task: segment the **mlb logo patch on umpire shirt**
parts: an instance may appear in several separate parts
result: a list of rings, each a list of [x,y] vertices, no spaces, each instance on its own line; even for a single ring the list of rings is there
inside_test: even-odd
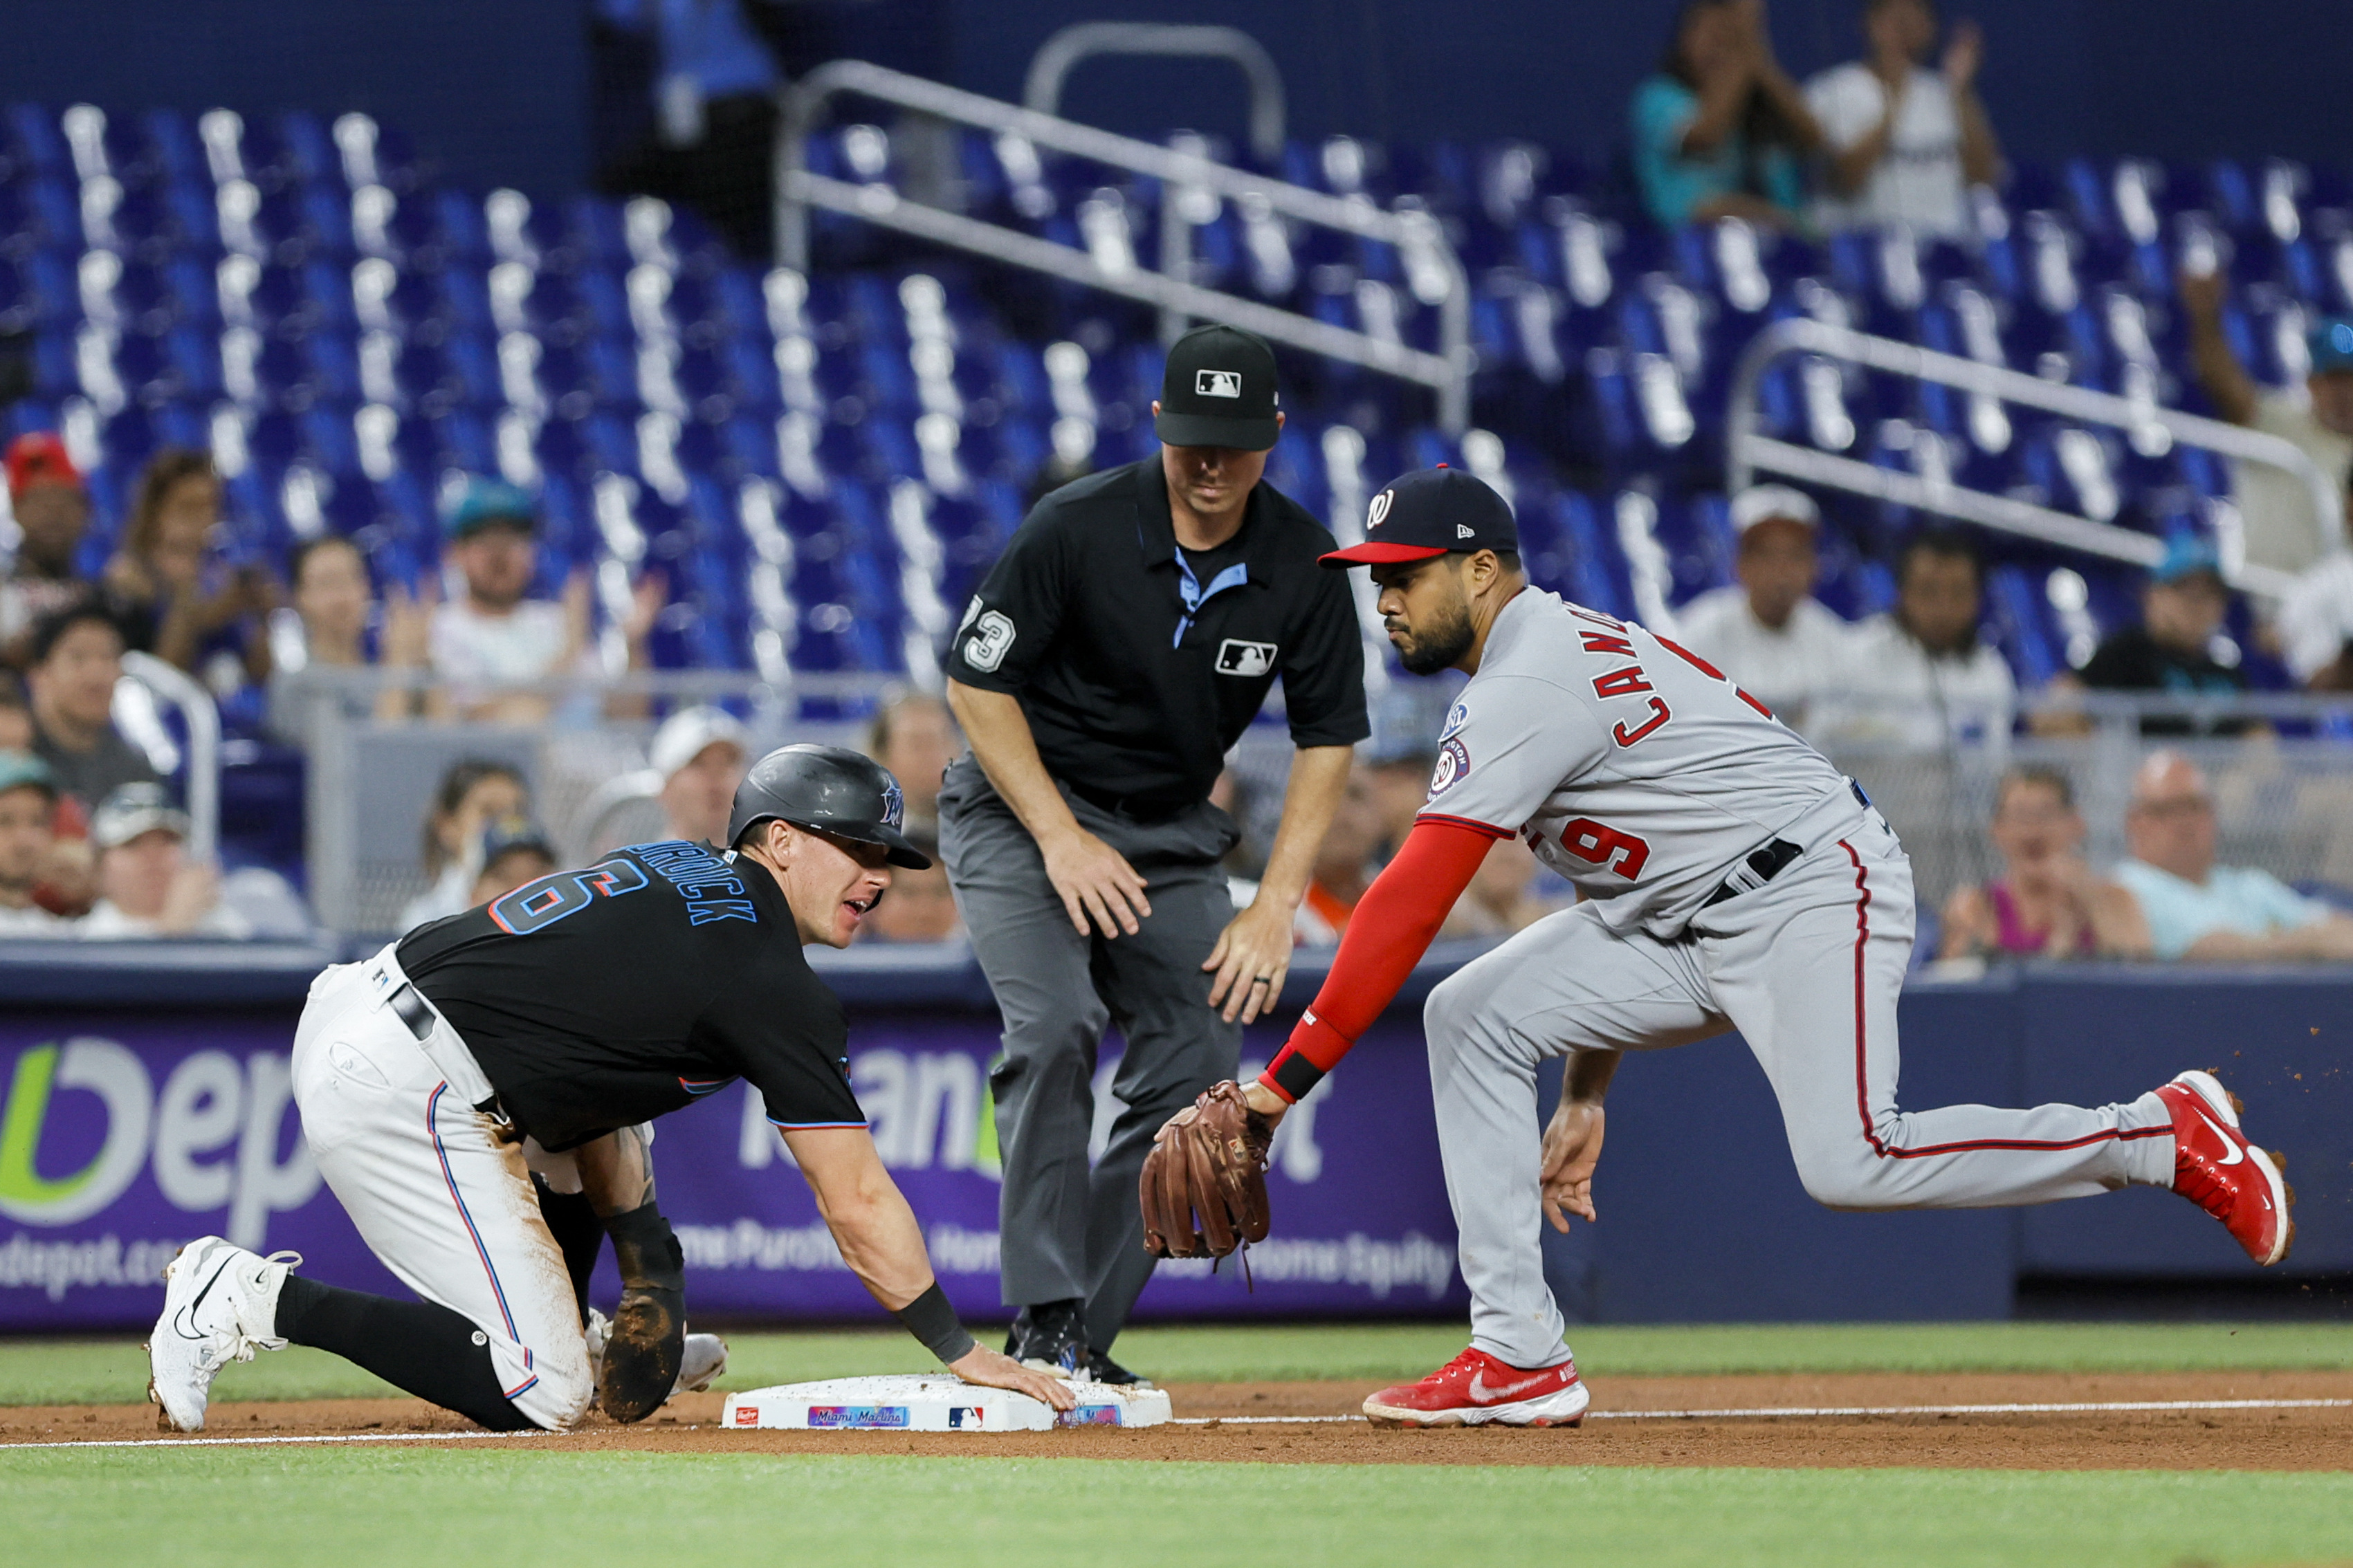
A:
[[[1240,399],[1242,395],[1241,373],[1204,368],[1196,372],[1196,395]]]
[[[1219,648],[1214,668],[1219,674],[1245,678],[1264,676],[1273,669],[1279,645],[1229,638],[1223,641]]]

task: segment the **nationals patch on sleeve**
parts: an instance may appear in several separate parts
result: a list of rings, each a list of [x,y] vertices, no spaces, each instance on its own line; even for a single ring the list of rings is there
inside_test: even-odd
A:
[[[1432,800],[1469,774],[1472,765],[1467,748],[1459,737],[1447,739],[1440,749],[1427,798]]]

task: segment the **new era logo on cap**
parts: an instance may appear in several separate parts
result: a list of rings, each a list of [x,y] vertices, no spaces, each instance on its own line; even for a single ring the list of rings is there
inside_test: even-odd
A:
[[[1206,369],[1197,371],[1195,390],[1198,395],[1240,399],[1242,395],[1242,378],[1239,372]]]

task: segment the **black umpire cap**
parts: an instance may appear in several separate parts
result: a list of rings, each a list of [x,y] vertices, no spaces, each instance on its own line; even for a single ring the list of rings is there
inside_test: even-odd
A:
[[[932,862],[903,836],[903,794],[891,772],[860,752],[837,746],[797,742],[771,752],[753,765],[734,795],[728,826],[728,844],[737,844],[747,828],[770,818],[854,841],[885,846],[890,864],[910,869],[928,869]]]
[[[1256,333],[1228,326],[1205,324],[1184,334],[1169,350],[1155,427],[1158,439],[1170,446],[1267,450],[1279,440],[1279,402],[1272,347]]]
[[[1321,563],[1333,568],[1419,561],[1451,552],[1516,552],[1520,546],[1511,507],[1497,491],[1471,474],[1442,466],[1405,474],[1374,497],[1368,506],[1364,542],[1320,556]]]

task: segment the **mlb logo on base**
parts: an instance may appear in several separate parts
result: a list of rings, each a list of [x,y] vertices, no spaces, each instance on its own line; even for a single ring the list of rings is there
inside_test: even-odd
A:
[[[1242,379],[1239,372],[1205,369],[1196,371],[1196,392],[1197,395],[1240,399],[1242,395]]]

